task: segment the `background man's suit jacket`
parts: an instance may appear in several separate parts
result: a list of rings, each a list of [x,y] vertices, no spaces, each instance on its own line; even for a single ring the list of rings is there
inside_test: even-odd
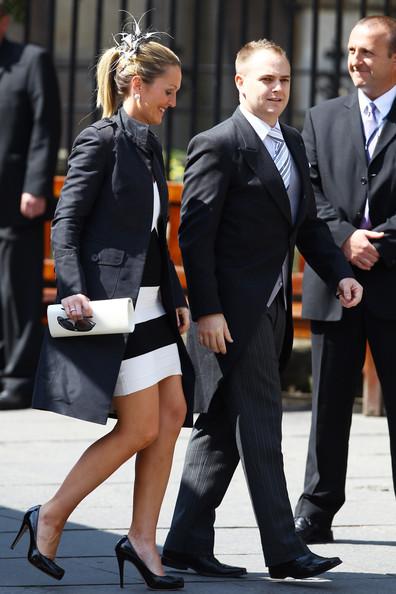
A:
[[[364,138],[357,92],[349,96],[337,98],[318,105],[308,112],[304,128],[303,135],[311,168],[311,178],[315,192],[318,214],[328,225],[335,241],[340,246],[360,225],[368,195],[371,221],[374,231],[384,231],[384,238],[373,242],[381,257],[370,272],[353,267],[355,275],[364,288],[363,301],[374,314],[385,319],[396,319],[396,101],[393,105],[388,115],[369,165],[367,163],[364,148]],[[308,266],[304,274],[303,297],[303,316],[315,320],[340,320],[342,313],[341,306],[314,271]]]
[[[0,227],[17,227],[37,224],[37,219],[31,220],[22,216],[19,209],[22,192],[28,192],[38,196],[44,196],[49,202],[52,197],[52,184],[55,171],[60,130],[60,107],[58,87],[54,68],[47,52],[41,48],[31,45],[23,45],[4,39],[0,47]]]
[[[242,113],[237,108],[232,117],[208,131],[201,133],[190,142],[186,167],[180,233],[180,242],[187,278],[192,315],[194,319],[207,314],[223,312],[235,343],[227,345],[227,355],[218,357],[223,374],[227,373],[253,332],[259,316],[263,312],[287,254],[292,259],[296,243],[306,259],[330,285],[333,292],[341,278],[353,275],[350,267],[332,240],[327,226],[316,218],[316,211],[303,142],[299,133],[288,126],[282,126],[283,135],[297,167],[301,179],[302,193],[296,224],[292,223],[289,199],[279,173],[268,151]],[[287,359],[292,343],[291,283],[289,278],[288,295],[288,324],[282,359]]]

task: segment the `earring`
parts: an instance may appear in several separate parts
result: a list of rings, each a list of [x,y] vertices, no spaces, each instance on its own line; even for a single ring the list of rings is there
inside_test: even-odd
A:
[[[134,99],[137,101],[140,101],[140,93],[135,93],[134,95]]]

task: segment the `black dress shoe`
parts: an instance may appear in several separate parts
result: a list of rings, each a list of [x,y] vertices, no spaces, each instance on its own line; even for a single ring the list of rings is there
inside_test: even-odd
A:
[[[28,561],[39,570],[57,580],[62,580],[65,571],[51,559],[43,555],[39,550],[37,544],[37,529],[40,507],[39,505],[29,509],[24,515],[20,529],[11,546],[13,550],[27,530],[29,533],[30,541],[27,556]]]
[[[341,564],[342,562],[338,557],[328,558],[322,557],[310,552],[309,552],[291,561],[276,565],[269,566],[269,574],[271,578],[278,579],[283,579],[290,577],[297,579],[301,579],[316,576],[329,570]]]
[[[0,393],[0,410],[12,410],[28,408],[31,406],[31,397],[29,396],[23,395],[17,392],[11,391],[5,387]]]
[[[246,568],[228,565],[222,563],[215,558],[213,554],[201,555],[196,555],[183,553],[166,549],[164,549],[162,555],[162,561],[163,565],[176,569],[183,570],[191,569],[201,575],[209,577],[239,577],[247,574]]]
[[[307,544],[317,544],[333,542],[334,540],[333,533],[330,527],[323,526],[315,522],[309,516],[299,516],[295,518],[295,530],[299,537]]]
[[[154,574],[137,554],[133,546],[127,536],[123,536],[118,542],[115,548],[116,555],[119,567],[120,587],[124,588],[124,562],[127,561],[131,562],[139,572],[149,588],[155,590],[176,590],[184,587],[184,579],[166,575],[164,576]]]

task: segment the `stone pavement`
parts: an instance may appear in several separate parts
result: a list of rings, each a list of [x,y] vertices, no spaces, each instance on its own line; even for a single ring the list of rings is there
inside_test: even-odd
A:
[[[67,570],[64,579],[58,583],[33,568],[25,559],[28,541],[26,534],[13,552],[9,547],[25,510],[50,496],[75,460],[92,440],[103,433],[105,428],[48,413],[29,410],[0,412],[0,594],[119,594],[117,566],[113,551],[117,538],[126,532],[130,517],[131,484],[133,479],[133,462],[126,464],[80,505],[67,525],[59,551],[59,563]],[[346,503],[336,518],[334,533],[337,542],[330,545],[316,545],[311,548],[319,554],[342,557],[343,564],[322,577],[303,581],[269,581],[260,549],[259,537],[242,472],[238,468],[230,489],[217,515],[216,553],[222,561],[246,566],[249,572],[248,578],[229,580],[204,578],[191,573],[185,574],[186,594],[310,594],[314,593],[361,594],[390,594],[396,592],[396,523],[386,423],[385,418],[367,418],[354,414]],[[305,411],[289,411],[284,414],[284,448],[285,464],[291,500],[294,506],[302,486],[310,413]],[[178,442],[172,474],[159,523],[158,544],[162,545],[169,526],[180,477],[189,430],[184,429]],[[124,592],[143,592],[148,590],[129,563],[126,567],[126,585]]]

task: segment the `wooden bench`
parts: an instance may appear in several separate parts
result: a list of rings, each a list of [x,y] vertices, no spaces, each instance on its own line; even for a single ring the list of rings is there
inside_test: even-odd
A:
[[[182,184],[177,182],[168,182],[169,196],[169,208],[168,241],[170,255],[175,265],[182,287],[186,290],[186,281],[178,239],[178,229],[180,221],[180,209],[182,189]],[[363,413],[366,415],[379,416],[383,414],[383,405],[380,385],[371,353],[368,344],[363,372]],[[311,334],[309,321],[302,318],[302,282],[304,263],[303,258],[298,257],[293,276],[293,310],[294,334],[296,338],[310,339]],[[44,279],[43,302],[44,307],[54,302],[56,293],[54,267],[51,251],[50,240],[50,222],[45,222],[43,275]],[[55,196],[59,197],[64,180],[64,176],[57,176],[54,180],[54,190]]]

